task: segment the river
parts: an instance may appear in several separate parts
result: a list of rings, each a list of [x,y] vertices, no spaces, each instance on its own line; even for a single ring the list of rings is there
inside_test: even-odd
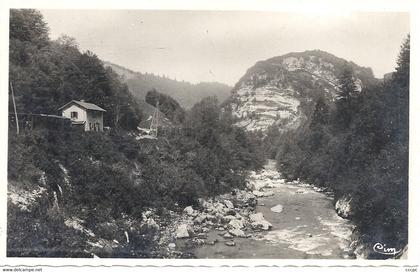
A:
[[[274,188],[264,188],[262,192],[272,196],[259,197],[256,212],[261,212],[272,225],[272,229],[268,231],[253,232],[249,238],[242,238],[236,237],[229,239],[235,241],[235,246],[229,246],[225,244],[226,239],[221,236],[218,230],[210,230],[207,239],[220,241],[212,245],[205,244],[194,248],[194,255],[198,258],[286,258],[290,259],[325,258],[339,259],[348,258],[352,255],[349,251],[353,226],[350,221],[343,219],[336,214],[332,197],[320,192],[305,184],[293,183],[284,183],[282,179],[277,179],[272,182]],[[274,161],[270,161],[265,167],[265,171],[275,171]],[[279,204],[283,206],[281,213],[274,212],[270,209]]]

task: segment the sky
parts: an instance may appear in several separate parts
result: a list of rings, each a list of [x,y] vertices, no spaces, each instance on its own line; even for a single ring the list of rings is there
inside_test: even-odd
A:
[[[236,11],[178,11],[114,10],[41,10],[50,28],[50,38],[55,39],[64,34],[75,38],[81,50],[90,50],[103,59],[139,72],[148,72],[194,83],[216,81],[233,86],[251,66],[258,61],[292,52],[319,49],[354,62],[359,65],[372,68],[375,76],[381,78],[383,74],[393,71],[402,41],[410,31],[409,13],[385,12],[343,13],[299,13]]]

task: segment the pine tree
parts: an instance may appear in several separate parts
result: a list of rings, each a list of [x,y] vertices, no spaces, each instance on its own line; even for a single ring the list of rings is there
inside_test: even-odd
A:
[[[329,106],[326,104],[325,99],[324,97],[319,97],[315,105],[315,107],[310,126],[313,127],[319,125],[324,125],[328,123],[329,115]]]
[[[354,111],[353,106],[354,106],[352,102],[356,96],[356,84],[354,79],[353,72],[350,67],[345,67],[344,71],[339,79],[339,85],[338,98],[336,103],[337,107],[336,112],[336,125],[341,128],[348,128],[350,124],[351,120],[351,116]]]
[[[402,87],[406,87],[409,85],[410,65],[410,35],[408,35],[406,39],[402,44],[400,53],[398,57],[396,71],[394,74],[394,80],[398,81],[398,82]]]
[[[351,104],[351,98],[355,96],[356,92],[356,84],[354,79],[353,72],[350,67],[346,67],[343,72],[340,78],[339,79],[339,85],[338,100],[343,102],[347,104]]]

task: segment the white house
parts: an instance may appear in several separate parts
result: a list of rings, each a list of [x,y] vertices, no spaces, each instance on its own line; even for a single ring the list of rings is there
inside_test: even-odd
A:
[[[107,111],[98,106],[94,104],[81,101],[72,100],[58,109],[58,110],[62,112],[62,116],[66,117],[71,119],[73,125],[83,125],[85,131],[103,131],[103,113]]]

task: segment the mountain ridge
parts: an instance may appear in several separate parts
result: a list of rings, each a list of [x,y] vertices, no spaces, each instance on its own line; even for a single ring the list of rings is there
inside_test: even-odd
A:
[[[182,107],[187,108],[191,107],[205,97],[210,96],[216,96],[220,102],[229,97],[232,87],[222,83],[216,82],[207,82],[191,83],[187,81],[179,81],[175,79],[171,79],[165,76],[161,76],[150,73],[137,72],[123,66],[107,61],[103,61],[105,67],[109,67],[120,76],[121,81],[122,81],[128,85],[129,89],[134,96],[144,101],[144,99],[148,91],[155,89],[161,93],[172,96],[172,97],[179,102]]]

